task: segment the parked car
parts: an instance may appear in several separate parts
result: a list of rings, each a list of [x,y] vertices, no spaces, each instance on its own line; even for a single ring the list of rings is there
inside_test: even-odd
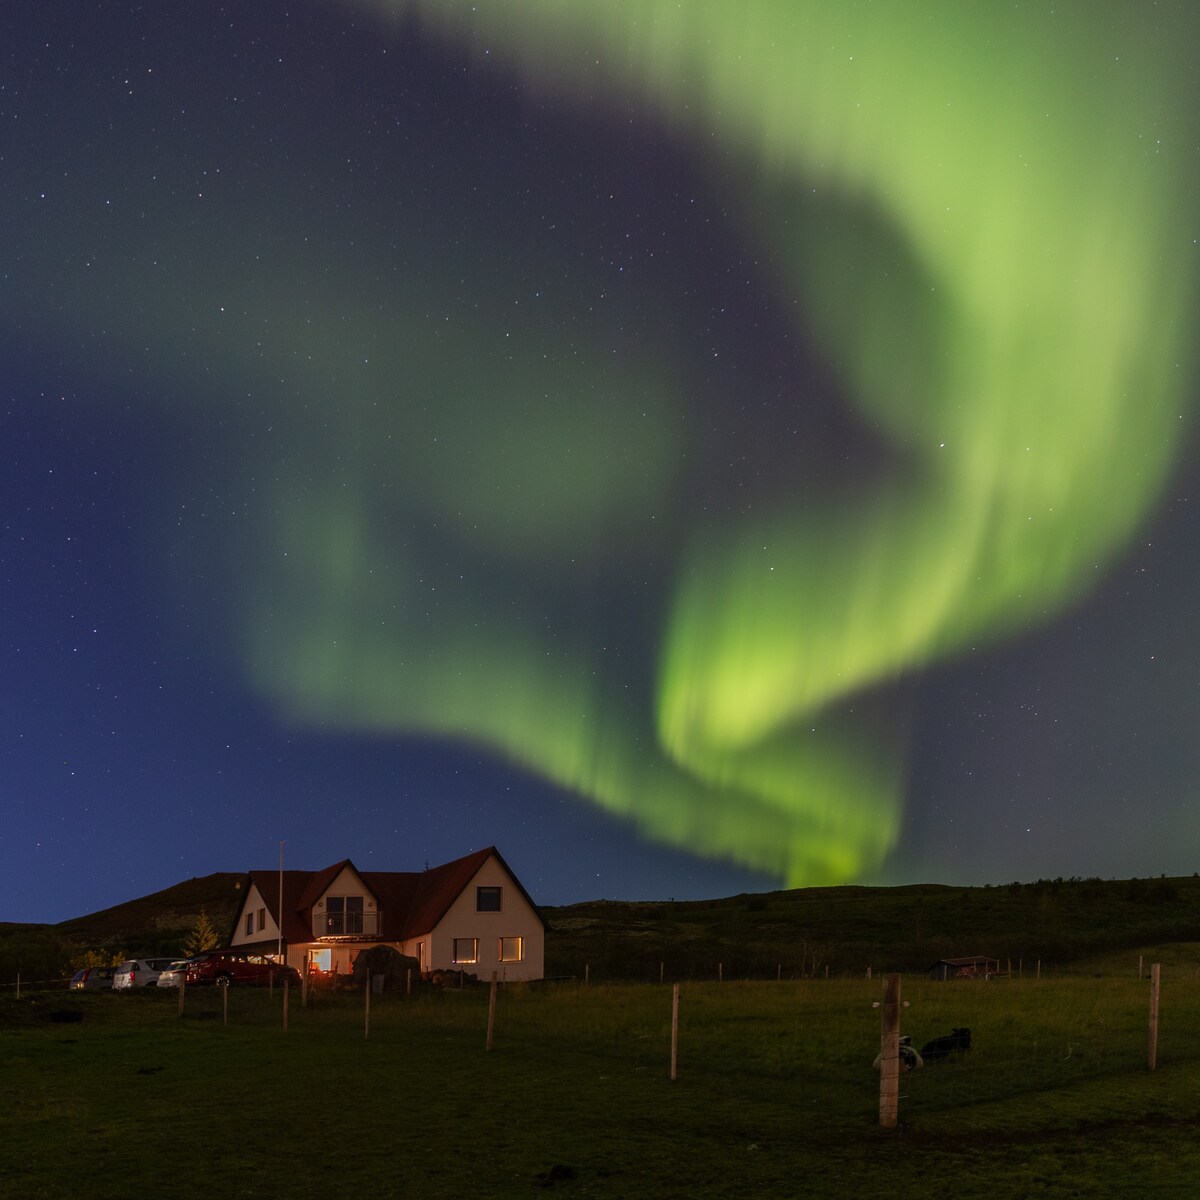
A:
[[[190,960],[174,960],[159,974],[156,985],[159,989],[174,988],[181,986],[186,981],[186,971]]]
[[[170,967],[173,960],[166,958],[126,960],[117,967],[112,984],[113,988],[120,990],[138,987],[152,987],[156,986],[161,973]]]
[[[104,990],[112,988],[115,975],[117,968],[113,966],[105,967],[91,967],[78,970],[70,980],[69,988],[75,990]]]
[[[263,954],[232,950],[215,950],[202,953],[187,961],[186,985],[226,983],[231,984],[254,984],[265,985],[273,982],[281,985],[285,978],[294,986],[300,985],[300,977],[295,968],[277,962]]]

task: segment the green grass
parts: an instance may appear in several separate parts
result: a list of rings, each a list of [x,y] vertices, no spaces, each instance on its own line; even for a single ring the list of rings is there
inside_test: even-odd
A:
[[[288,1032],[282,1030],[280,994],[233,990],[228,1027],[221,1024],[219,993],[193,990],[181,1019],[171,994],[38,996],[0,1005],[7,1102],[0,1117],[0,1195],[22,1197],[163,1195],[508,1197],[539,1191],[556,1163],[575,1172],[546,1190],[591,1197],[923,1197],[944,1189],[982,1191],[992,1198],[1186,1196],[1200,1195],[1200,983],[1181,970],[1164,981],[1158,1071],[1146,1070],[1148,985],[1136,979],[1129,976],[938,984],[905,978],[902,1027],[918,1044],[955,1026],[971,1026],[976,1044],[966,1056],[901,1078],[900,1129],[878,1129],[878,1078],[870,1066],[879,1044],[879,980],[686,983],[681,988],[679,1079],[668,1080],[670,986],[511,986],[499,994],[494,1050],[485,1052],[487,989],[373,999],[370,1040],[364,1038],[362,996],[320,997],[308,1010],[291,1001]],[[45,1018],[50,1008],[79,1008],[82,1024],[55,1024]]]

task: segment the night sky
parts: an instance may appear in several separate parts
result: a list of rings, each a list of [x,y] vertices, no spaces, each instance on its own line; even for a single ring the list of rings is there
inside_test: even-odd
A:
[[[59,921],[215,871],[285,866],[414,870],[496,843],[538,902],[705,897],[783,886],[1179,874],[1200,870],[1200,516],[1194,292],[1200,231],[1197,18],[1190,3],[774,0],[513,0],[139,5],[9,4],[0,28],[0,920]]]

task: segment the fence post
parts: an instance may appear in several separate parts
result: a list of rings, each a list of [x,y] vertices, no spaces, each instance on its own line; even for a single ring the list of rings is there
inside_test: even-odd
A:
[[[660,977],[659,981],[661,985],[664,981],[665,963],[660,961]]]
[[[285,976],[283,983],[282,1014],[283,1028],[284,1032],[288,1032],[289,1004],[290,978]]]
[[[718,962],[718,982],[723,982],[723,962]]]
[[[406,995],[411,995],[412,987],[412,969],[407,967],[406,974]]]
[[[900,973],[889,973],[886,977],[881,1024],[880,1099],[880,1127],[893,1130],[898,1122],[899,1069]]]
[[[1036,979],[1040,980],[1040,960],[1037,960],[1036,971]]]
[[[491,1051],[493,1044],[493,1035],[496,1005],[497,985],[497,972],[492,970],[491,979],[487,1025],[486,1050]]]
[[[227,1026],[228,1022],[228,980],[222,980],[221,985],[223,1008],[223,1025]]]
[[[1150,997],[1149,1020],[1148,1068],[1151,1072],[1156,1070],[1161,966],[1158,962],[1150,966]]]
[[[679,1003],[680,985],[676,982],[673,986],[671,1028],[670,1065],[670,1080],[675,1082],[677,1075],[678,1014],[679,1010]]]
[[[311,961],[306,957],[304,966],[304,970],[301,979],[301,990],[302,1007],[307,1009],[308,999],[308,993],[310,982],[310,973]]]
[[[368,969],[366,976],[364,993],[365,997],[364,1018],[364,1040],[369,1039],[370,1016],[371,973]]]
[[[1139,954],[1138,961],[1138,976],[1139,982],[1143,977],[1143,956]]]
[[[21,976],[18,971],[16,978],[16,999],[20,1000],[21,988]]]
[[[590,964],[585,964],[585,977],[584,981],[586,986],[588,986],[590,982]]]

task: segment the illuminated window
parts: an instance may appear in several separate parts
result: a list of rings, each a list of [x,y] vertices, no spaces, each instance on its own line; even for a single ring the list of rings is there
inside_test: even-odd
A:
[[[523,938],[519,936],[503,937],[499,939],[499,961],[503,963],[523,961]]]
[[[497,886],[478,886],[477,891],[477,912],[501,912],[501,888]]]
[[[454,941],[453,962],[457,964],[469,963],[473,964],[478,962],[477,938],[456,938]]]
[[[310,961],[312,969],[325,973],[331,972],[332,966],[332,951],[327,948],[310,951]]]

